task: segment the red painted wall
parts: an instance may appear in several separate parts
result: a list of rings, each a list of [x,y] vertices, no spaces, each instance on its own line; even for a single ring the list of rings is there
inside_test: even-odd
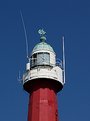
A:
[[[33,88],[31,92],[30,93],[29,101],[28,110],[28,121],[58,121],[58,115],[57,100],[57,96],[52,84],[49,80],[46,82],[42,80],[43,81],[38,82],[40,81],[36,81],[39,83],[35,83],[33,86]]]

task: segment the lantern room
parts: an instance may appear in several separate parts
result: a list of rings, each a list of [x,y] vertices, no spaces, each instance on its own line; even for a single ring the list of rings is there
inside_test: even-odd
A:
[[[45,34],[43,30],[40,30],[39,32],[41,36],[40,40],[41,42],[36,45],[33,49],[31,54],[31,58],[30,65],[31,68],[39,66],[53,66],[51,67],[55,66],[56,62],[56,61],[55,57],[56,59],[55,55],[56,56],[54,51],[52,47],[48,44],[44,41],[46,41],[46,37],[43,35]]]

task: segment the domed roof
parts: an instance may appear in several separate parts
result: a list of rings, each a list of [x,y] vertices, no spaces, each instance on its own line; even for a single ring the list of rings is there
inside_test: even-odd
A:
[[[53,49],[50,45],[45,42],[46,41],[46,37],[45,36],[46,32],[42,29],[39,29],[38,32],[40,35],[41,36],[40,39],[41,42],[39,43],[33,48],[32,53],[32,54],[38,51],[43,51],[41,50],[48,51],[55,53]]]
[[[54,51],[52,47],[48,44],[45,42],[41,42],[39,43],[33,48],[32,53],[36,52],[37,51],[43,50],[50,51],[54,53]]]

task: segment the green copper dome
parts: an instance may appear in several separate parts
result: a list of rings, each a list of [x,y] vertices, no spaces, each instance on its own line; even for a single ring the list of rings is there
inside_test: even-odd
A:
[[[41,42],[37,44],[33,49],[32,53],[34,53],[34,52],[43,50],[50,51],[54,53],[54,51],[52,47],[48,44],[45,42]]]
[[[36,53],[35,52],[44,50],[45,51],[49,51],[55,53],[53,49],[50,45],[45,42],[46,41],[46,37],[45,36],[46,32],[42,29],[39,29],[38,32],[40,35],[40,41],[42,42],[39,43],[33,48],[32,53]]]

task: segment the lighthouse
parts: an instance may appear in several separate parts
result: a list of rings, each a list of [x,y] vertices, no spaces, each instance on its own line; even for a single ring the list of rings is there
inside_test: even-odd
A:
[[[57,93],[62,90],[63,87],[65,82],[65,74],[64,67],[65,69],[64,51],[64,44],[63,47],[63,59],[57,63],[56,54],[52,47],[48,44],[47,43],[45,34],[47,33],[42,29],[41,28],[38,32],[40,36],[40,42],[37,44],[36,44],[31,53],[30,57],[28,58],[28,62],[26,65],[26,70],[24,74],[23,75],[23,86],[24,90],[28,92],[29,94],[28,114],[28,116],[27,121],[59,121],[58,112],[57,97]]]

